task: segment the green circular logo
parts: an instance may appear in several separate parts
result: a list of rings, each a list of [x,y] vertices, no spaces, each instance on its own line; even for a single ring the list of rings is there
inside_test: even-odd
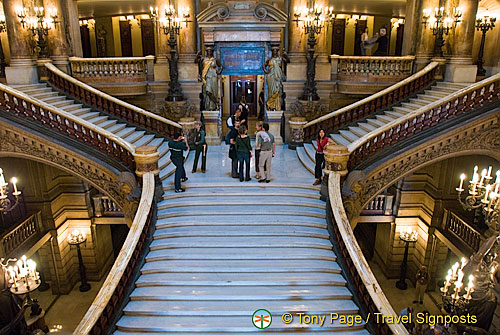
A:
[[[265,329],[269,327],[271,325],[272,321],[272,316],[270,312],[268,310],[264,309],[258,309],[253,313],[252,318],[252,323],[256,328],[261,329]]]

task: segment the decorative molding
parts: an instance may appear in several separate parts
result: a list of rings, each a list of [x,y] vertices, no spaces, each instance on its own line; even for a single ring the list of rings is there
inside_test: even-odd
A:
[[[374,197],[401,178],[425,166],[450,157],[471,154],[483,154],[500,159],[500,124],[498,118],[500,114],[496,112],[471,122],[462,122],[460,127],[431,139],[427,138],[413,148],[405,147],[395,153],[391,152],[388,157],[383,157],[364,169],[351,171],[344,182],[342,192],[346,211],[350,221],[355,224],[361,212]]]

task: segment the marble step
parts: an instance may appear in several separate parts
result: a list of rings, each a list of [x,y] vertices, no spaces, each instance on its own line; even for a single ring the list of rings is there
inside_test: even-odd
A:
[[[329,314],[334,311],[340,314],[349,315],[358,313],[359,309],[352,300],[352,297],[347,289],[342,287],[326,287],[332,289],[330,295],[336,291],[340,291],[341,296],[336,299],[327,300],[314,298],[302,300],[298,294],[296,298],[284,299],[273,299],[264,297],[259,299],[252,299],[246,300],[243,291],[240,299],[236,299],[227,301],[213,300],[208,300],[192,301],[192,299],[175,301],[163,301],[160,299],[143,299],[145,300],[134,299],[125,307],[124,311],[125,315],[176,316],[226,316],[251,316],[256,309],[265,308],[275,315],[280,315],[287,312],[291,312],[296,313],[305,311],[309,314]],[[250,287],[247,291],[247,297],[254,292]],[[212,287],[217,290],[226,289],[225,287]],[[143,291],[152,289],[145,287]],[[266,288],[258,288],[258,292]],[[275,286],[270,289],[277,289]],[[230,290],[234,288],[226,287]]]
[[[315,159],[316,149],[313,145],[312,143],[304,143],[304,149],[307,155],[312,162],[315,163]]]
[[[298,248],[315,248],[331,250],[332,246],[329,240],[323,238],[278,236],[254,238],[248,238],[237,236],[235,237],[231,236],[229,237],[208,237],[204,238],[194,237],[183,237],[160,239],[153,240],[150,245],[150,250],[173,249],[194,248],[198,247],[203,248],[218,248],[222,247],[227,248],[286,248],[292,245]]]
[[[224,226],[212,227],[203,226],[191,227],[180,227],[156,230],[154,234],[155,239],[175,237],[192,237],[197,236],[201,237],[230,236],[245,236],[249,237],[254,236],[299,236],[324,238],[329,239],[328,230],[308,227],[296,227],[292,226],[288,227],[281,227],[253,226],[253,227],[234,225],[226,225]]]
[[[299,206],[323,209],[325,208],[325,204],[322,200],[306,199],[308,200],[295,197],[289,197],[286,195],[277,196],[263,200],[260,196],[253,196],[247,195],[243,199],[236,197],[229,198],[214,196],[207,198],[187,198],[173,199],[160,202],[158,206],[159,211],[159,215],[163,214],[165,209],[184,207],[195,207],[191,209],[195,211],[202,206],[218,206],[222,204],[227,207],[234,206],[262,206],[287,206]]]
[[[368,132],[368,131],[358,126],[353,126],[349,127],[350,132],[354,134],[359,137],[361,137],[367,134]]]
[[[98,116],[98,117],[88,120],[91,123],[100,127],[102,123],[108,120],[108,117],[106,116]]]
[[[60,108],[64,106],[71,105],[75,102],[72,100],[67,100],[65,99],[67,98],[63,97],[65,100],[55,101],[57,102],[51,102],[50,104],[55,107]]]
[[[268,188],[257,188],[255,187],[249,188],[244,189],[232,188],[213,188],[208,189],[198,188],[191,188],[197,192],[191,192],[183,194],[167,193],[163,196],[163,200],[184,199],[210,197],[216,197],[219,199],[223,200],[229,197],[238,197],[255,196],[264,197],[264,199],[268,199],[270,197],[276,197],[285,195],[289,197],[303,198],[316,199],[320,199],[320,194],[315,190],[307,190],[291,188],[282,189]]]
[[[220,331],[211,332],[213,331],[204,331],[202,332],[154,332],[154,334],[161,335],[202,335],[200,334],[207,335],[220,335]],[[371,335],[368,331],[364,329],[359,330],[351,331],[342,332],[344,331],[337,331],[333,334],[337,335]],[[117,330],[112,333],[115,335],[144,335],[144,332],[124,331]],[[297,334],[297,331],[293,331],[289,332],[280,332],[279,335],[293,335]],[[232,332],[227,334],[236,335],[248,335],[248,332]],[[72,335],[72,333],[58,333],[64,335]]]
[[[46,86],[47,85],[39,85],[41,86],[31,87],[20,89],[23,93],[30,95],[38,94],[43,93],[47,93],[52,92],[52,90],[51,88]]]
[[[100,124],[100,127],[104,129],[107,129],[117,124],[117,120],[111,120],[109,119]]]
[[[160,314],[169,313],[161,308],[161,303],[148,302],[150,307],[137,317],[125,315],[117,323],[117,329],[120,330],[147,332],[174,332],[178,331],[187,332],[204,332],[210,331],[222,333],[243,332],[255,332],[257,329],[250,323],[250,317],[254,311],[263,307],[249,303],[244,315],[238,316],[225,316],[222,324],[215,322],[212,315],[202,317],[198,315],[186,316],[165,316]],[[338,331],[354,333],[351,332],[364,329],[364,323],[351,326],[347,324],[342,324],[336,320],[333,323],[327,322],[322,326],[317,324],[300,324],[297,316],[291,324],[284,324],[281,318],[281,314],[277,312],[270,327],[265,330],[266,333],[281,332],[293,329],[300,329],[304,331],[319,333],[335,333]],[[349,306],[347,302],[343,307],[344,314],[355,314],[358,312],[346,313]],[[150,311],[154,316],[148,316]],[[143,301],[138,305],[145,305]],[[331,311],[324,311],[329,315]],[[302,312],[310,310],[301,309]],[[126,307],[125,313],[128,312]]]
[[[70,111],[70,113],[74,115],[79,117],[83,115],[88,114],[91,110],[91,108],[81,108],[74,110]]]
[[[414,111],[419,108],[413,109],[405,107],[395,107],[393,108],[394,112],[386,112],[389,113],[397,113],[398,115],[397,119],[398,118],[403,117],[408,114],[414,112]]]
[[[425,95],[433,96],[441,98],[446,97],[451,94],[447,92],[443,92],[436,90],[425,90]]]
[[[284,262],[281,260],[205,260],[201,262],[198,260],[170,260],[168,261],[162,261],[146,262],[141,269],[141,273],[201,273],[205,272],[220,273],[241,273],[245,272],[258,273],[293,272],[322,272],[341,273],[341,269],[337,263],[333,261],[317,260],[295,260],[292,262]],[[272,238],[268,243],[272,243],[276,238]],[[305,238],[294,238],[294,240],[299,240]],[[177,238],[185,240],[189,238]],[[264,240],[260,243],[264,244]]]
[[[395,120],[391,117],[385,114],[382,115],[376,115],[376,120],[377,120],[384,123],[389,123]]]
[[[249,301],[270,300],[277,302],[281,300],[301,300],[307,303],[308,300],[348,300],[352,299],[352,295],[347,287],[337,286],[316,286],[312,287],[306,286],[259,287],[249,286],[185,286],[178,288],[164,286],[162,287],[141,287],[134,290],[130,297],[131,301],[170,301],[169,305],[176,305],[180,301],[184,302],[193,301],[188,308],[195,308],[196,305],[200,305],[206,308],[211,306],[215,311],[218,305],[221,305],[220,301],[227,301],[232,303],[239,300]],[[209,306],[204,306],[206,301],[210,301]]]
[[[302,164],[310,173],[314,174],[315,169],[315,165],[310,158],[306,152],[304,147],[297,147],[296,149],[296,153],[297,155],[299,160]]]
[[[75,103],[68,105],[60,107],[60,109],[61,109],[67,112],[70,112],[83,108],[83,105],[81,104],[73,104]]]
[[[331,134],[330,136],[336,144],[345,145],[343,146],[348,146],[351,142],[346,139],[346,138],[339,134]]]
[[[58,92],[50,91],[48,91],[46,92],[34,94],[31,94],[32,97],[37,99],[42,100],[44,98],[55,97],[59,95]]]
[[[112,133],[116,134],[123,130],[127,125],[124,123],[117,123],[109,128],[108,131],[112,132]]]
[[[457,91],[457,88],[452,87],[440,86],[433,86],[431,89],[432,91],[441,92],[449,94],[453,93]]]
[[[376,128],[382,127],[383,126],[388,123],[388,121],[379,119],[369,119],[365,120],[370,124]]]
[[[156,135],[148,134],[147,135],[143,135],[140,139],[135,142],[134,143],[135,146],[138,147],[145,145],[149,145],[149,144],[153,139],[155,136]]]
[[[411,111],[414,111],[422,107],[423,105],[424,104],[420,104],[409,102],[404,102],[400,105],[402,105],[402,107]]]
[[[49,87],[44,83],[38,83],[36,84],[23,84],[9,85],[13,88],[20,91],[25,92],[28,90],[40,88],[44,88]]]
[[[354,134],[348,130],[341,130],[340,129],[339,134],[343,137],[348,141],[352,143],[352,142],[356,141],[359,137]]]
[[[147,261],[162,261],[180,259],[187,259],[203,261],[204,260],[217,260],[221,259],[242,260],[267,260],[274,259],[288,261],[299,259],[316,259],[336,261],[336,256],[331,250],[321,249],[305,249],[289,247],[279,248],[267,248],[263,249],[257,248],[206,248],[194,247],[192,248],[183,248],[181,253],[179,249],[168,249],[154,250],[150,251],[146,257]]]
[[[285,180],[275,181],[271,183],[245,183],[244,189],[239,181],[240,180],[226,177],[214,177],[209,180],[198,181],[195,183],[187,183],[186,187],[197,191],[202,188],[203,190],[215,188],[224,189],[224,192],[229,192],[256,189],[264,190],[267,189],[280,190],[284,188],[288,189],[292,188],[296,190],[307,191],[311,190],[319,192],[321,187],[309,184],[310,179],[300,178],[296,178]],[[164,191],[174,190],[173,186],[165,186]]]
[[[54,104],[57,102],[63,101],[67,101],[67,100],[65,96],[58,95],[55,95],[51,96],[42,98],[38,98],[38,99],[43,101],[49,104]],[[50,93],[56,93],[51,91],[50,91]],[[47,93],[49,93],[48,91]]]
[[[142,274],[136,281],[136,287],[169,286],[179,287],[196,285],[201,286],[261,286],[265,287],[272,286],[278,287],[283,286],[319,286],[323,285],[334,286],[346,286],[346,281],[342,274],[320,272],[316,273],[312,276],[306,273],[291,273],[278,272],[274,273],[268,273],[264,276],[259,273],[226,273],[222,276],[216,273],[200,273],[196,274],[190,273],[160,273]]]
[[[456,90],[462,89],[468,86],[474,84],[472,83],[460,83],[442,82],[437,82],[436,84],[436,88],[437,87],[454,88]]]
[[[370,132],[376,129],[376,127],[368,123],[362,122],[363,123],[358,123],[358,126],[362,129],[368,132]]]
[[[88,120],[87,121],[96,117],[100,116],[100,113],[98,112],[91,112],[81,115],[79,115],[79,119],[80,118],[84,120]]]
[[[145,135],[145,131],[136,131],[138,130],[134,131],[134,132],[127,136],[121,137],[126,141],[132,144],[133,144]]]
[[[136,128],[134,127],[125,127],[125,128],[115,134],[119,137],[124,138],[125,138],[129,136],[134,133]]]
[[[429,104],[438,100],[442,98],[440,97],[433,96],[426,94],[417,94],[417,97],[422,100],[425,101],[427,101],[427,104]]]

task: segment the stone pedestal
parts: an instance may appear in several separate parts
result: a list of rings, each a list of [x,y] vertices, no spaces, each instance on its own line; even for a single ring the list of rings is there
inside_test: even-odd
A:
[[[62,71],[68,74],[70,73],[70,65],[68,56],[53,56],[51,57],[53,65],[55,66]]]
[[[474,83],[476,80],[477,69],[477,65],[453,64],[447,64],[444,79],[449,82],[470,83]]]
[[[292,149],[303,146],[304,135],[303,130],[304,126],[307,122],[306,118],[304,117],[291,117],[289,121],[288,122],[290,126],[290,137],[289,148]]]
[[[38,83],[37,69],[32,58],[12,58],[10,64],[10,66],[5,68],[6,76],[6,80],[8,85],[26,84],[33,84]]]
[[[194,124],[195,120],[194,117],[185,117],[180,119],[179,123],[182,127],[183,136],[187,139],[188,144],[192,150],[193,147],[194,149],[194,145],[195,137],[194,139],[195,132],[195,128]]]
[[[49,74],[47,68],[46,69],[45,64],[49,63],[53,63],[51,59],[37,59],[36,62],[37,71],[38,75],[38,79],[41,81],[46,81],[50,78],[48,76]]]
[[[169,66],[168,62],[166,58],[158,58],[156,64],[154,64],[154,80],[157,81],[163,81],[165,82],[170,81],[169,72]]]
[[[281,136],[281,118],[283,114],[283,111],[267,111],[267,114],[269,126],[269,132],[274,135],[276,145],[282,145],[283,143],[283,139]]]
[[[160,171],[158,166],[159,154],[155,146],[141,146],[136,148],[134,156],[134,159],[136,163],[136,175],[140,177],[144,174],[148,172],[152,172],[156,175],[158,175]]]
[[[328,144],[324,151],[325,165],[324,172],[324,176],[322,179],[321,189],[320,191],[322,200],[326,200],[328,193],[328,177],[331,172],[336,172],[343,176],[347,175],[348,171],[347,166],[350,154],[347,147],[342,145],[338,145],[330,138]]]
[[[221,118],[220,111],[201,111],[204,118],[205,129],[206,135],[206,141],[208,145],[220,145],[221,141]]]

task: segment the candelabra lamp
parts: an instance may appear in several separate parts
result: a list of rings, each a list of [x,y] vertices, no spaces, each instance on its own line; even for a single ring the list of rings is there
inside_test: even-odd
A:
[[[423,9],[423,23],[426,28],[429,24],[429,27],[435,37],[434,52],[434,57],[443,57],[443,52],[442,48],[445,44],[444,35],[448,35],[451,29],[455,28],[457,24],[461,21],[462,13],[462,9],[457,7],[453,9],[453,13],[449,15],[445,12],[444,7],[439,8],[435,8],[433,13],[431,9]]]
[[[416,242],[418,238],[418,235],[416,231],[411,230],[411,228],[407,228],[409,229],[400,233],[399,237],[401,241],[405,243],[405,248],[403,260],[401,267],[400,275],[400,279],[396,282],[396,286],[398,289],[405,290],[407,289],[406,277],[408,258],[409,245]]]
[[[77,230],[73,230],[68,236],[67,240],[69,245],[76,247],[77,251],[78,258],[79,264],[79,271],[81,283],[79,290],[83,292],[89,291],[91,287],[87,282],[85,266],[84,267],[81,251],[81,245],[87,241],[86,237],[84,233]]]
[[[306,58],[307,62],[307,73],[306,80],[302,96],[301,97],[302,100],[315,101],[320,99],[317,93],[315,74],[316,70],[315,68],[317,56],[315,56],[316,35],[320,34],[324,26],[329,26],[334,21],[335,15],[333,12],[333,7],[312,6],[311,8],[303,7],[298,8],[294,6],[293,20],[298,27],[300,23],[305,33],[308,37],[307,43],[308,45],[308,49]]]
[[[476,29],[482,32],[482,35],[480,47],[478,54],[477,63],[477,76],[485,76],[486,71],[483,67],[483,58],[485,42],[486,33],[491,30],[495,27],[496,17],[491,17],[486,13],[484,16],[476,18]]]
[[[15,199],[14,204],[8,197],[9,192],[8,191],[8,186],[9,184],[5,181],[5,177],[2,169],[0,167],[0,211],[5,214],[13,210],[19,203],[19,197],[21,193],[17,188],[17,183],[18,181],[16,177],[11,178],[11,182],[13,185],[13,190],[12,194]]]
[[[33,7],[33,14],[30,14],[30,10],[26,8],[16,8],[16,14],[23,28],[31,31],[33,39],[35,40],[37,50],[39,58],[48,58],[48,45],[47,41],[48,31],[54,28],[59,21],[56,20],[58,16],[56,8],[50,8],[46,11],[44,7]]]
[[[9,259],[4,263],[3,257],[0,261],[1,267],[7,275],[11,293],[17,295],[24,297],[24,303],[31,308],[31,316],[35,316],[40,315],[41,311],[42,311],[38,303],[37,299],[31,299],[30,293],[37,289],[40,286],[41,282],[39,274],[36,270],[36,263],[30,259],[27,259],[26,256],[22,256],[20,260],[13,259]],[[12,262],[16,265],[13,266],[8,264]]]
[[[443,302],[443,306],[449,313],[461,315],[465,313],[471,299],[471,295],[474,290],[474,276],[471,274],[468,279],[469,279],[468,285],[465,289],[463,284],[464,274],[463,270],[467,262],[465,258],[461,259],[461,266],[457,261],[448,272],[444,286],[440,289]],[[461,293],[465,291],[463,295]]]
[[[170,48],[169,69],[170,80],[167,98],[168,101],[180,101],[184,100],[181,86],[178,80],[178,59],[179,57],[176,49],[177,45],[177,39],[183,24],[187,28],[188,23],[193,21],[188,20],[190,16],[189,11],[189,7],[182,8],[178,14],[172,5],[168,5],[165,9],[163,17],[159,17],[159,12],[158,7],[154,8],[150,6],[150,14],[154,22],[159,25],[164,34],[169,36],[168,43]]]
[[[478,166],[475,166],[473,171],[472,178],[469,183],[467,194],[464,194],[464,182],[466,178],[465,174],[461,173],[459,187],[456,189],[458,193],[458,199],[463,208],[470,211],[479,208],[481,208],[485,218],[486,224],[498,234],[500,231],[500,197],[499,193],[500,185],[500,170],[497,170],[495,182],[493,182],[493,177],[491,176],[492,168],[490,165],[487,169],[483,169],[480,177],[478,171]]]

